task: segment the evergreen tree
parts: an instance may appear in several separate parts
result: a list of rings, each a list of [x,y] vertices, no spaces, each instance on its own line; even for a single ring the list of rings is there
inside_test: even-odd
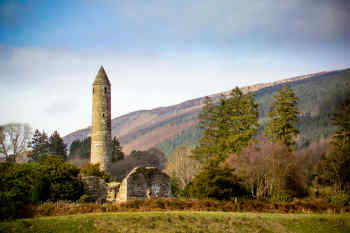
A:
[[[122,148],[119,141],[117,137],[114,137],[112,140],[111,146],[112,144],[112,162],[114,162],[124,159],[124,153],[122,152]]]
[[[77,140],[73,141],[70,147],[70,153],[69,155],[72,159],[73,157],[82,158],[90,158],[91,150],[91,137],[87,137],[82,140],[83,141]]]
[[[198,117],[199,121],[197,127],[203,132],[201,137],[198,142],[198,146],[193,150],[193,157],[201,162],[208,161],[212,155],[216,154],[216,146],[215,142],[216,136],[216,126],[215,128],[216,120],[215,122],[216,116],[215,112],[217,107],[213,103],[210,97],[206,96],[204,100],[204,106]]]
[[[41,163],[41,168],[48,185],[47,190],[46,188],[45,193],[48,197],[50,201],[67,200],[76,201],[83,193],[83,185],[79,177],[79,171],[80,169],[69,163],[64,161],[61,155],[60,156],[54,155],[49,155],[44,158]],[[52,134],[56,136],[56,133]]]
[[[333,123],[333,124],[336,128],[336,130],[332,137],[332,144],[336,147],[338,151],[349,151],[350,153],[350,100],[346,100],[344,103],[340,104],[338,110],[331,119]]]
[[[69,150],[69,154],[70,156],[74,154],[80,147],[81,146],[81,142],[78,138],[77,140],[74,140],[71,144]]]
[[[67,157],[67,147],[63,140],[57,131],[56,131],[50,136],[49,141],[49,154],[52,155],[56,155],[60,156],[64,159],[68,158]]]
[[[298,99],[292,89],[288,86],[285,86],[279,90],[276,96],[273,97],[274,101],[271,106],[272,111],[268,115],[269,121],[264,131],[264,135],[268,138],[274,143],[279,141],[287,146],[290,151],[294,150],[295,142],[295,137],[299,134],[299,130],[296,127],[296,123],[298,119],[298,113],[299,115],[298,106]]]
[[[254,103],[254,99],[252,94],[243,94],[241,90],[237,87],[231,91],[228,97],[222,96],[218,103],[214,104],[209,98],[205,98],[205,104],[199,116],[199,123],[198,127],[204,131],[199,141],[198,145],[193,152],[195,158],[203,162],[209,161],[214,162],[216,165],[226,159],[229,154],[238,153],[244,148],[257,133],[258,129],[258,118],[259,114],[258,109],[258,105]]]
[[[350,193],[350,101],[347,100],[339,106],[338,110],[331,119],[332,119],[334,126],[336,126],[336,130],[332,137],[331,146],[331,151],[327,155],[323,164],[323,171],[321,175],[323,175],[324,180],[335,187],[337,192],[338,191]]]
[[[31,150],[27,157],[29,157],[34,161],[39,161],[43,158],[48,155],[48,151],[49,147],[48,137],[44,130],[43,132],[42,130],[42,134],[37,128],[28,146]]]
[[[91,150],[91,138],[90,136],[86,138],[81,141],[80,157],[83,158],[90,158]]]

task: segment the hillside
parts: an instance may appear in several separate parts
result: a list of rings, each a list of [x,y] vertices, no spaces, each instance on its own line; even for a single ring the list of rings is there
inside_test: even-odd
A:
[[[350,69],[342,70],[316,73],[285,79],[280,81],[262,84],[258,84],[240,88],[245,92],[250,91],[256,94],[256,101],[260,106],[260,122],[263,126],[266,122],[266,114],[272,101],[272,97],[282,84],[289,83],[300,100],[299,109],[301,113],[299,125],[298,126],[301,131],[299,142],[299,146],[307,144],[322,137],[328,136],[332,131],[331,123],[329,119],[336,106],[345,96],[349,96],[350,90],[350,85],[346,85],[350,80]],[[204,97],[186,101],[180,104],[148,110],[137,111],[112,119],[112,135],[119,137],[125,153],[129,153],[133,150],[146,150],[153,147],[156,147],[165,153],[169,153],[172,149],[181,144],[194,145],[200,136],[200,132],[195,126],[198,121],[197,116],[200,111]],[[89,135],[91,128],[86,128],[74,132],[64,137],[64,141],[68,144],[77,139],[81,140]],[[219,98],[221,93],[210,95],[214,99]]]

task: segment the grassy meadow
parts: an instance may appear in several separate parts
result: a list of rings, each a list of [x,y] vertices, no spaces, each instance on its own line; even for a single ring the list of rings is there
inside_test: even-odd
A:
[[[145,233],[152,232],[158,232],[162,233],[173,232],[187,232],[201,232],[205,233],[210,232],[243,232],[280,233],[284,232],[303,233],[315,233],[350,232],[350,215],[346,214],[337,215],[317,214],[279,214],[257,213],[204,212],[194,211],[171,211],[169,212],[133,212],[103,213],[85,214],[66,216],[43,217],[30,219],[21,219],[4,222],[0,222],[0,232],[31,232],[35,233],[44,232],[73,232],[77,233],[100,232],[141,232]]]

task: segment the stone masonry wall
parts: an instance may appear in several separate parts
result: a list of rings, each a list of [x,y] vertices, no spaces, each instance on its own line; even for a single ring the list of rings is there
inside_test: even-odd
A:
[[[122,182],[116,200],[120,202],[132,199],[142,199],[156,197],[171,197],[171,191],[170,180],[169,176],[163,173],[154,167],[135,167],[127,176]]]
[[[94,176],[83,176],[82,179],[84,191],[84,193],[88,195],[93,201],[102,203],[102,202],[106,201],[107,197],[107,186],[106,182],[102,179],[98,177]]]

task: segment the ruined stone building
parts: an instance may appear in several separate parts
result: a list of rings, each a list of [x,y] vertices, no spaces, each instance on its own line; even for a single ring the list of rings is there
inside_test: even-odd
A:
[[[115,200],[119,202],[135,199],[147,199],[155,197],[171,197],[171,192],[170,179],[168,175],[160,171],[154,167],[135,167],[123,180],[119,188],[119,191]]]
[[[107,183],[101,178],[93,176],[82,177],[84,185],[84,191],[93,201],[100,202],[124,202],[128,200],[171,197],[171,192],[170,177],[166,174],[162,172],[157,168],[153,167],[136,167],[123,179],[122,183],[114,182]]]

